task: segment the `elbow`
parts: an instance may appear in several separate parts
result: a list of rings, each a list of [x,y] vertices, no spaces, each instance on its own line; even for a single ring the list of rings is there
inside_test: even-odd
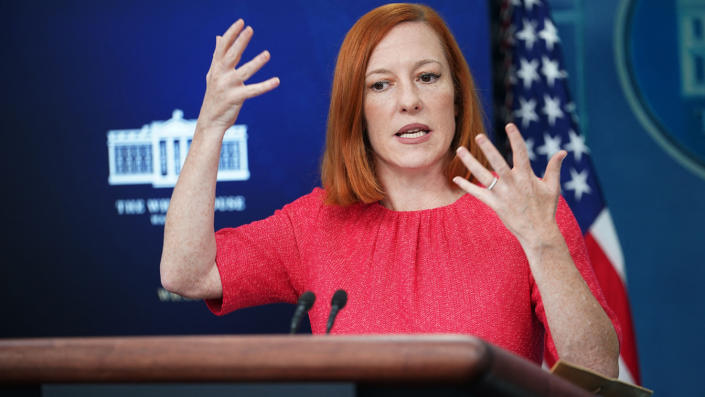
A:
[[[175,272],[171,270],[168,262],[163,258],[162,259],[160,265],[160,279],[162,287],[166,290],[173,293],[179,294],[178,280],[175,276]]]
[[[178,277],[178,275],[173,272],[166,272],[163,270],[160,271],[161,284],[164,289],[170,293],[178,295],[184,298],[194,299],[198,298],[191,290],[182,278]]]
[[[208,288],[213,284],[211,280],[215,264],[216,248],[214,235],[210,234],[208,238],[185,241],[169,235],[165,228],[165,235],[160,264],[160,279],[162,287],[169,292],[191,299],[200,299],[210,295]],[[182,241],[179,245],[176,241]]]
[[[160,264],[160,281],[163,288],[168,291],[175,294],[186,297],[189,292],[187,289],[188,284],[184,278],[184,272],[176,264],[164,257],[162,257]]]
[[[192,263],[187,263],[173,262],[163,257],[160,264],[160,280],[163,288],[168,291],[186,298],[193,299],[204,299],[218,297],[223,293],[220,290],[220,284],[213,281],[216,277],[219,283],[219,274],[216,266],[214,262],[209,266],[205,264],[198,266]],[[194,272],[194,268],[201,270]]]

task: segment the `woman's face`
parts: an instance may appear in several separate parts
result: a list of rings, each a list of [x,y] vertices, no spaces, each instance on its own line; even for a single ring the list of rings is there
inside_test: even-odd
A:
[[[382,39],[372,52],[365,75],[364,112],[369,140],[375,155],[376,172],[404,173],[410,171],[442,171],[455,131],[454,87],[450,70],[440,40],[435,32],[423,22],[406,22],[396,26]]]

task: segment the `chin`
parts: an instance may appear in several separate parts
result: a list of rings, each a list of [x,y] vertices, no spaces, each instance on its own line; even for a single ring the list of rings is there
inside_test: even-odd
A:
[[[377,156],[378,167],[383,167],[395,172],[405,173],[408,172],[429,171],[437,169],[443,174],[444,166],[449,158],[446,151],[440,153],[436,150],[425,150],[421,151],[411,151],[404,153],[396,153],[396,156]]]
[[[417,157],[407,159],[394,163],[394,167],[404,171],[415,171],[430,170],[435,168],[442,169],[439,163],[442,160],[428,158],[426,159],[420,159]]]

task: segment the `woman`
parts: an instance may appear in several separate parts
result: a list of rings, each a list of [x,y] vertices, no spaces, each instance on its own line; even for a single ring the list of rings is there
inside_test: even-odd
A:
[[[472,334],[540,363],[545,342],[550,354],[612,376],[617,376],[618,334],[589,264],[580,231],[566,204],[559,197],[560,164],[566,153],[562,150],[551,159],[543,179],[537,178],[531,170],[525,145],[515,125],[506,126],[514,157],[511,169],[483,133],[480,106],[469,69],[452,35],[438,15],[426,6],[392,3],[369,12],[352,27],[342,44],[335,71],[322,173],[322,186],[262,221],[213,233],[213,207],[220,146],[225,130],[234,123],[244,100],[275,88],[279,82],[276,77],[257,84],[244,84],[270,57],[266,51],[241,66],[236,65],[253,32],[239,19],[217,40],[207,88],[191,148],[174,192],[166,221],[161,273],[165,288],[188,297],[205,299],[213,312],[223,314],[242,307],[273,302],[294,302],[304,290],[312,290],[325,303],[337,288],[346,289],[351,299],[336,321],[336,333],[404,333],[435,332]],[[328,307],[319,303],[309,312],[313,333],[324,332]]]

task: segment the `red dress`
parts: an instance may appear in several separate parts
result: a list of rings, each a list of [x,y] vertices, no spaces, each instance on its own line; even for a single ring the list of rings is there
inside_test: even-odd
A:
[[[301,293],[309,289],[317,295],[316,303],[309,313],[313,333],[324,333],[333,292],[341,288],[348,292],[348,304],[338,315],[332,333],[350,334],[421,333],[456,333],[474,335],[535,362],[541,363],[545,339],[550,354],[556,357],[538,289],[532,277],[526,257],[518,241],[504,225],[492,209],[467,193],[451,205],[433,209],[404,212],[391,211],[379,204],[358,204],[348,207],[329,206],[322,203],[326,192],[318,188],[265,219],[235,228],[222,229],[216,233],[217,249],[216,261],[223,286],[223,299],[206,301],[209,307],[218,316],[245,307],[277,302],[295,303]],[[613,312],[608,308],[589,262],[581,232],[567,204],[561,198],[557,211],[557,221],[576,265],[589,287],[612,321],[619,336],[620,331]]]

